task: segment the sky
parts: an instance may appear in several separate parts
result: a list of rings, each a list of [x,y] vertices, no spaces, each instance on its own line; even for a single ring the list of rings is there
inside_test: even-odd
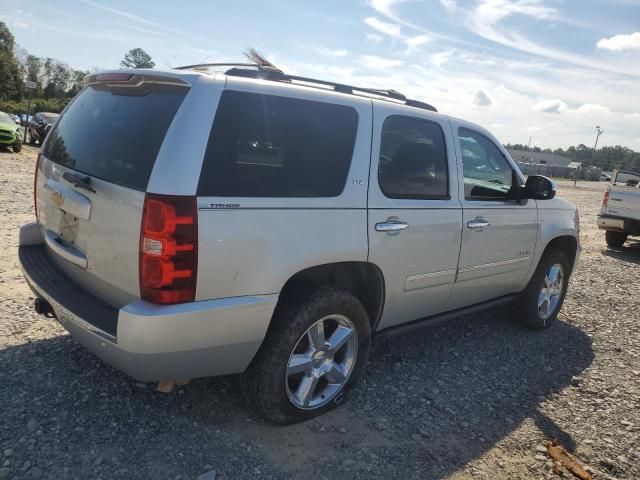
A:
[[[329,0],[315,1],[255,0],[215,1],[31,0],[23,2],[0,0],[0,20],[6,22],[20,45],[32,54],[57,58],[75,68],[88,70],[117,68],[126,51],[139,46],[147,51],[160,68],[203,62],[244,61],[242,53],[249,47],[255,47],[285,72],[374,88],[389,88],[436,106],[440,112],[479,123],[493,132],[504,143],[522,143],[547,149],[581,144],[594,145],[597,124],[604,131],[598,145],[623,145],[640,152],[640,0]]]

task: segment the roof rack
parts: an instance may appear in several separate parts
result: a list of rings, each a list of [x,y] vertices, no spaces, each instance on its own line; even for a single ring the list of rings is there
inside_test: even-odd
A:
[[[209,67],[216,67],[220,66],[229,67],[249,67],[258,69],[262,69],[260,65],[253,63],[232,63],[226,62],[228,63],[201,63],[197,64],[174,67],[172,69],[181,70],[194,69],[198,68]]]
[[[318,88],[331,87],[335,92],[350,94],[363,94],[375,96],[383,100],[390,100],[402,103],[406,105],[431,111],[438,112],[435,107],[427,103],[415,100],[409,99],[401,93],[391,89],[387,90],[358,87],[354,86],[316,79],[291,75],[288,75],[280,71],[254,63],[205,63],[178,67],[175,69],[182,70],[209,67],[215,67],[222,66],[231,68],[225,71],[225,75],[291,83],[296,82],[304,84],[309,87]]]
[[[249,70],[245,68],[231,68],[225,72],[226,75],[285,82],[297,82],[305,84],[308,86],[318,88],[318,86],[326,87],[330,87],[337,92],[349,94],[365,94],[392,100],[410,106],[437,112],[436,108],[429,104],[424,102],[409,99],[401,93],[391,89],[387,90],[366,88],[343,84],[322,80],[285,74],[281,72],[277,71],[262,69],[258,65],[252,64],[258,70]]]

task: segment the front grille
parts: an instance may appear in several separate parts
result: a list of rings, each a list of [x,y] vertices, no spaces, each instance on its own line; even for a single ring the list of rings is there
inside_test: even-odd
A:
[[[0,140],[5,141],[15,140],[15,136],[13,134],[6,132],[0,132]]]

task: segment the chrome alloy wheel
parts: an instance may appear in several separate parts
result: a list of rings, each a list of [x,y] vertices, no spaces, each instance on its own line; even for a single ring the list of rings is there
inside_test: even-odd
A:
[[[285,376],[285,382],[287,394],[290,401],[295,407],[306,410],[319,408],[334,399],[341,391],[348,380],[355,366],[358,352],[358,335],[354,325],[350,319],[342,315],[333,314],[323,317],[317,321],[299,338],[289,359]]]
[[[554,314],[562,297],[564,280],[564,273],[562,265],[558,264],[553,264],[544,279],[544,282],[538,296],[538,312],[541,319],[546,320]]]

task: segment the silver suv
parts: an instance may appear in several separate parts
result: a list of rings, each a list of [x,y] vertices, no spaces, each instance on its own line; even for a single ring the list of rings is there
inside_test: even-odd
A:
[[[304,420],[333,408],[356,382],[366,362],[372,336],[404,331],[487,307],[514,304],[513,318],[534,329],[550,326],[561,307],[579,251],[578,218],[575,206],[555,196],[555,184],[544,177],[531,176],[526,180],[498,140],[480,126],[436,112],[431,105],[407,99],[397,92],[365,89],[287,75],[258,68],[236,67],[220,73],[189,70],[122,70],[89,75],[86,86],[65,110],[46,139],[38,158],[35,179],[36,222],[21,227],[19,257],[26,278],[36,295],[36,311],[55,318],[87,349],[138,380],[167,382],[242,372],[248,402],[267,420],[282,423]]]

